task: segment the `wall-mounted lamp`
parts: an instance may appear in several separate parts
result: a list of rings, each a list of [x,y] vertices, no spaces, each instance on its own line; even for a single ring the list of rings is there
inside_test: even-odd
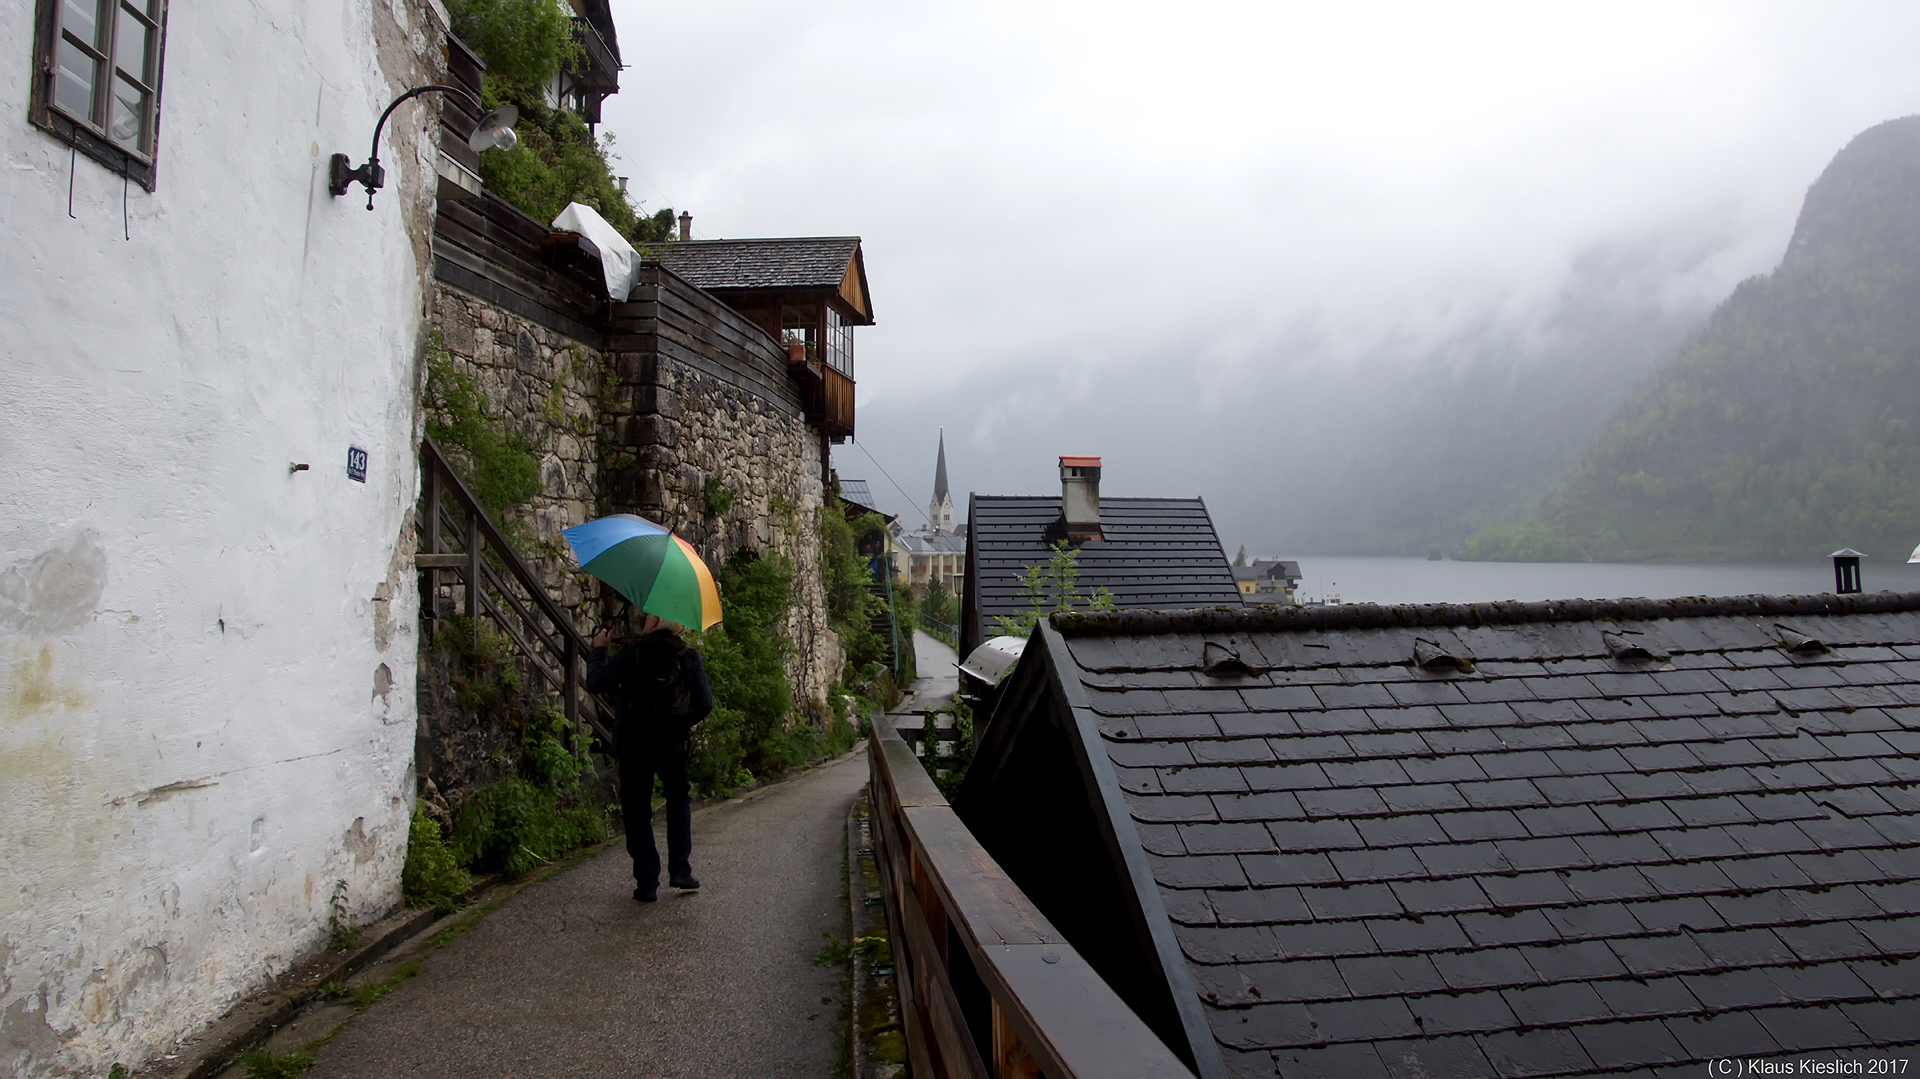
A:
[[[351,167],[349,156],[338,153],[331,156],[329,193],[336,197],[346,194],[352,182],[361,182],[368,192],[367,210],[373,209],[373,193],[384,185],[384,171],[378,160],[378,147],[381,130],[390,115],[401,103],[427,92],[444,92],[460,96],[477,110],[482,106],[471,94],[460,87],[432,84],[410,89],[395,99],[378,118],[368,161],[357,168]],[[517,136],[512,129],[518,118],[518,109],[509,103],[482,115],[467,145],[477,153],[491,149],[512,149],[517,143]]]

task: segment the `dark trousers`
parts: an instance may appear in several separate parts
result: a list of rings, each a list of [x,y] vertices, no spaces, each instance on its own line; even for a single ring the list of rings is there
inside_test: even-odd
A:
[[[670,877],[690,876],[691,833],[688,758],[688,744],[683,740],[672,745],[632,747],[620,759],[621,797],[627,848],[633,862],[633,875],[638,885],[655,885],[659,882],[660,864],[651,818],[651,801],[655,774],[659,775],[664,790],[668,838],[668,868]]]

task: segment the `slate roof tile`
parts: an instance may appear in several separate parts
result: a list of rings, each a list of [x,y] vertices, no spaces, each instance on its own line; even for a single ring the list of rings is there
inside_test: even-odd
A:
[[[1651,865],[1665,862],[1664,849],[1647,833],[1602,834],[1580,835],[1575,841],[1597,867],[1629,865],[1639,865],[1644,872]]]
[[[1341,958],[1336,964],[1347,988],[1353,996],[1381,996],[1399,994],[1420,994],[1447,988],[1446,982],[1426,955],[1395,957],[1368,956]]]
[[[1197,793],[1240,792],[1250,790],[1239,768],[1231,766],[1194,766],[1183,768],[1171,768],[1157,772],[1161,786],[1167,793]]]
[[[1270,821],[1267,826],[1279,851],[1292,852],[1367,847],[1366,843],[1351,822],[1339,819],[1308,821]]]
[[[1213,741],[1194,741],[1182,743],[1190,752],[1195,762],[1199,764],[1247,764],[1273,762],[1275,755],[1265,739],[1253,738],[1237,738]]]
[[[1792,950],[1770,929],[1728,929],[1695,934],[1693,939],[1717,965],[1728,967],[1762,966],[1795,962],[1796,958]]]
[[[1521,1031],[1501,1031],[1487,1036],[1482,1042],[1484,1051],[1500,1075],[1522,1077],[1576,1073],[1594,1068],[1590,1058],[1571,1031],[1559,1027]]]
[[[1366,922],[1366,928],[1380,952],[1438,952],[1471,947],[1471,942],[1456,920],[1450,916],[1427,916],[1419,918],[1382,919]],[[1371,949],[1359,949],[1341,954],[1355,955],[1370,954]]]
[[[1503,851],[1505,843],[1480,842],[1476,843],[1451,843],[1444,845],[1425,846],[1415,849],[1419,858],[1435,875],[1448,876],[1488,872],[1504,872],[1514,868]]]
[[[1856,1028],[1840,1009],[1827,1007],[1784,1007],[1759,1010],[1751,1013],[1769,1033],[1784,1052],[1801,1052],[1868,1045],[1872,1041]]]
[[[1875,960],[1848,963],[1849,969],[1884,999],[1920,998],[1920,959],[1907,958],[1902,960]]]
[[[1476,945],[1483,949],[1504,945],[1552,942],[1564,939],[1559,930],[1541,909],[1511,910],[1489,914],[1475,913],[1458,915],[1457,919],[1462,929]]]
[[[1336,882],[1343,879],[1327,853],[1302,854],[1284,853],[1268,855],[1242,855],[1240,861],[1246,878],[1256,887]]]
[[[1230,856],[1221,855],[1168,857],[1148,855],[1149,862],[1154,878],[1164,887],[1181,888],[1237,887],[1246,885],[1246,877],[1237,860]]]
[[[1416,813],[1440,810],[1468,808],[1468,802],[1452,784],[1414,784],[1399,786],[1390,786],[1379,789],[1381,797],[1393,811],[1400,813]]]
[[[1685,1062],[1691,1056],[1665,1024],[1653,1020],[1627,1023],[1597,1023],[1572,1030],[1596,1066],[1618,1069]]]
[[[1665,933],[1719,928],[1725,925],[1724,919],[1700,896],[1636,902],[1627,909],[1645,930],[1651,933]]]
[[[1263,853],[1273,850],[1272,837],[1262,823],[1233,822],[1229,823],[1178,824],[1179,836],[1187,852],[1198,855],[1237,853]]]
[[[1254,924],[1263,925],[1277,921],[1309,921],[1314,916],[1297,887],[1210,891],[1205,894],[1220,925]]]
[[[1489,866],[1485,871],[1512,870],[1562,869],[1591,866],[1591,858],[1576,840],[1564,836],[1533,839],[1510,839],[1500,841],[1497,845],[1500,861]],[[1423,851],[1423,860],[1428,852]],[[1433,852],[1437,858],[1440,852]]]
[[[1840,962],[1772,967],[1765,972],[1781,991],[1781,999],[1787,1001],[1803,1001],[1873,999],[1876,991],[1859,977],[1848,964]]]
[[[1865,883],[1860,886],[1861,893],[1882,910],[1890,914],[1920,915],[1920,883],[1911,880],[1899,883]],[[1876,863],[1882,860],[1878,857],[1874,857]]]
[[[1376,997],[1357,1000],[1337,1001],[1314,1004],[1311,1008],[1320,1035],[1331,1041],[1368,1041],[1417,1036],[1421,1030],[1406,1002],[1399,997]]]
[[[1346,1060],[1404,1075],[1427,1058],[1474,1061],[1463,1074],[1652,1069],[1701,1056],[1774,1052],[1770,1045],[1866,1045],[1920,1004],[1920,951],[1920,810],[1919,762],[1920,688],[1920,617],[1790,616],[1795,624],[1871,659],[1799,662],[1781,651],[1757,615],[1621,621],[1672,654],[1672,665],[1638,670],[1612,661],[1593,622],[1518,622],[1412,628],[1417,622],[1322,628],[1310,641],[1291,630],[1249,629],[1234,639],[1286,667],[1230,688],[1160,659],[1155,635],[1114,638],[1138,647],[1099,654],[1155,667],[1149,680],[1110,662],[1089,702],[1130,737],[1105,743],[1183,948],[1233,1070],[1282,1075]],[[1431,676],[1408,665],[1416,632],[1476,656],[1474,675]],[[1213,628],[1172,632],[1180,656],[1197,657]]]
[[[1376,847],[1367,849],[1333,851],[1326,855],[1337,873],[1337,879],[1350,883],[1360,883],[1422,878],[1428,876],[1427,870],[1412,849],[1405,847]],[[1366,834],[1366,826],[1376,822],[1364,821],[1356,824]]]
[[[1632,974],[1644,977],[1648,975],[1710,970],[1718,965],[1689,935],[1663,936],[1622,937],[1608,942],[1613,951]]]
[[[1277,1075],[1282,1079],[1343,1079],[1348,1076],[1357,1079],[1385,1079],[1392,1074],[1379,1057],[1373,1044],[1369,1042],[1346,1043],[1290,1049],[1274,1054],[1271,1075]]]
[[[1446,842],[1450,837],[1433,816],[1419,814],[1403,816],[1391,816],[1374,819],[1356,820],[1353,824],[1371,846],[1378,847],[1409,846],[1419,844]]]
[[[1130,815],[1140,822],[1210,821],[1216,819],[1215,803],[1205,795],[1131,795],[1128,800]]]
[[[1522,837],[1531,835],[1516,815],[1506,810],[1489,811],[1466,811],[1443,814],[1436,818],[1451,840],[1458,842]]]
[[[1635,979],[1601,980],[1592,983],[1595,989],[1616,1016],[1625,1017],[1675,1015],[1697,1013],[1704,1007],[1720,1007],[1702,1000],[1689,988],[1696,979],[1669,976]]]
[[[1883,953],[1882,945],[1871,940],[1853,925],[1837,921],[1831,921],[1823,924],[1803,926],[1780,926],[1773,931],[1801,962],[1814,962],[1871,957]]]
[[[1756,819],[1745,803],[1734,795],[1711,797],[1676,798],[1663,803],[1676,815],[1685,827],[1697,828],[1736,823],[1751,823]]]
[[[1301,819],[1307,815],[1293,792],[1265,790],[1258,793],[1222,794],[1210,796],[1215,813],[1221,821],[1262,821],[1278,819]]]
[[[1413,782],[1402,764],[1395,760],[1368,759],[1349,762],[1326,762],[1322,766],[1330,781],[1336,786],[1375,786],[1405,784]]]
[[[1480,888],[1495,906],[1509,908],[1577,903],[1578,899],[1558,873],[1546,872],[1542,873],[1523,873],[1510,876],[1494,875],[1479,878]]]
[[[1300,1004],[1271,1004],[1235,1011],[1223,1019],[1216,1018],[1213,1028],[1221,1041],[1230,1046],[1253,1049],[1310,1044],[1317,1039],[1307,1006]]]
[[[1283,956],[1290,959],[1309,958],[1334,958],[1345,956],[1370,954],[1374,951],[1373,940],[1365,923],[1360,921],[1342,921],[1329,923],[1287,923],[1267,926]]]
[[[1412,1001],[1411,1006],[1421,1029],[1429,1036],[1464,1033],[1475,1034],[1513,1028],[1519,1023],[1499,991],[1428,995]]]
[[[1912,917],[1897,917],[1877,920],[1864,920],[1851,924],[1872,942],[1884,954],[1920,954],[1920,920]]]
[[[1907,1000],[1894,1002],[1872,1002],[1842,1005],[1840,1009],[1853,1024],[1877,1044],[1884,1047],[1903,1042],[1911,1045],[1920,1030],[1920,1001]]]
[[[1889,874],[1889,870],[1878,864],[1864,852],[1850,851],[1831,851],[1820,854],[1798,854],[1788,856],[1790,861],[1811,880],[1821,884],[1849,883],[1864,881],[1871,882],[1885,879]],[[1863,890],[1859,892],[1863,897],[1868,894]]]

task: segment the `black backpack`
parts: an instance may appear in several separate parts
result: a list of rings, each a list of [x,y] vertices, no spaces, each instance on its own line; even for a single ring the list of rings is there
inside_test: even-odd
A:
[[[672,743],[683,738],[711,712],[712,700],[699,654],[681,641],[669,661],[643,667],[631,680],[630,714],[651,742]]]

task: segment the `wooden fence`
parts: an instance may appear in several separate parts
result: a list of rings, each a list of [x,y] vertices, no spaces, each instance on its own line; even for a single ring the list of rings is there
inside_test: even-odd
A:
[[[422,476],[420,545],[414,563],[422,575],[423,604],[429,617],[435,614],[440,574],[452,572],[461,582],[461,610],[477,627],[489,619],[507,635],[518,661],[560,699],[562,710],[571,723],[584,717],[609,749],[613,744],[613,707],[584,689],[584,665],[589,643],[515,552],[430,437],[419,447]]]
[[[959,821],[890,720],[877,717],[869,751],[874,855],[882,880],[912,1074],[918,1079],[1156,1079],[1194,1075],[1063,938]]]

